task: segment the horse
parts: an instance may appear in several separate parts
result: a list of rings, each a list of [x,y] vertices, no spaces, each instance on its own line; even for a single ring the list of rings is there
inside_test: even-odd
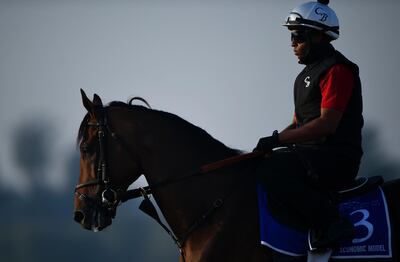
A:
[[[204,130],[171,113],[151,109],[144,99],[137,98],[145,103],[148,107],[115,101],[104,106],[100,97],[95,93],[92,102],[81,89],[82,101],[87,113],[82,121],[79,129],[77,141],[80,151],[80,175],[74,198],[74,220],[87,230],[99,231],[111,225],[116,213],[118,205],[130,198],[141,196],[145,199],[142,208],[162,225],[172,237],[181,252],[180,261],[191,262],[209,261],[266,262],[273,261],[273,252],[260,244],[256,183],[256,178],[252,175],[258,159],[265,157],[257,154],[242,160],[243,152],[228,147],[211,136]],[[400,178],[383,184],[383,188],[389,206],[393,237],[393,259],[384,261],[398,261],[400,248],[399,229],[400,209],[397,203],[400,196]],[[135,189],[133,193],[128,190],[129,186],[143,174],[148,182],[148,187]],[[149,203],[148,194],[152,195],[170,229],[160,222],[155,210]],[[225,163],[224,159],[232,160]]]

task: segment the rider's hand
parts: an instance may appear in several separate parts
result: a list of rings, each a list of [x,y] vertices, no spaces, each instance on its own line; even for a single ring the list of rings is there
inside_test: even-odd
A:
[[[281,141],[280,143],[279,138],[278,131],[274,130],[273,135],[271,136],[260,138],[256,147],[253,151],[270,151],[275,148],[281,146]]]

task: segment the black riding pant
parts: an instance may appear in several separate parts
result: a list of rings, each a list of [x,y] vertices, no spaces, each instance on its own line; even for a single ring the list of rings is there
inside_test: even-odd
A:
[[[339,218],[337,206],[333,200],[331,192],[351,183],[356,176],[359,168],[359,161],[329,149],[298,149],[283,149],[275,151],[272,156],[265,159],[258,167],[256,173],[258,180],[265,188],[267,192],[269,209],[274,216],[281,222],[303,231],[307,231],[313,227],[322,227]]]

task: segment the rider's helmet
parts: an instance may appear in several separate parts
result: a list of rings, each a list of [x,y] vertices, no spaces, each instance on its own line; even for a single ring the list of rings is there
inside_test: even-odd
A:
[[[317,31],[322,31],[327,35],[333,40],[337,39],[339,36],[339,22],[335,12],[328,6],[330,0],[318,0],[318,2],[308,2],[301,5],[293,9],[288,16],[284,25],[290,29],[288,30],[294,29],[300,27],[304,27],[319,30]]]

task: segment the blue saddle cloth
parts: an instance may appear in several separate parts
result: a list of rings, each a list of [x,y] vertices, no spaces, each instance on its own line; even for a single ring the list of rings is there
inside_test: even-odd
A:
[[[340,248],[336,250],[332,253],[332,257],[337,259],[360,258],[388,258],[392,257],[391,237],[391,231],[387,206],[385,197],[380,187],[361,195],[347,199],[339,205],[340,214],[344,217],[347,217],[355,226],[356,235],[353,240],[340,243]],[[280,223],[272,217],[267,207],[267,196],[264,187],[257,185],[260,227],[260,235],[261,243],[280,253],[292,256],[303,256],[307,254],[308,248],[308,234],[289,227]]]

